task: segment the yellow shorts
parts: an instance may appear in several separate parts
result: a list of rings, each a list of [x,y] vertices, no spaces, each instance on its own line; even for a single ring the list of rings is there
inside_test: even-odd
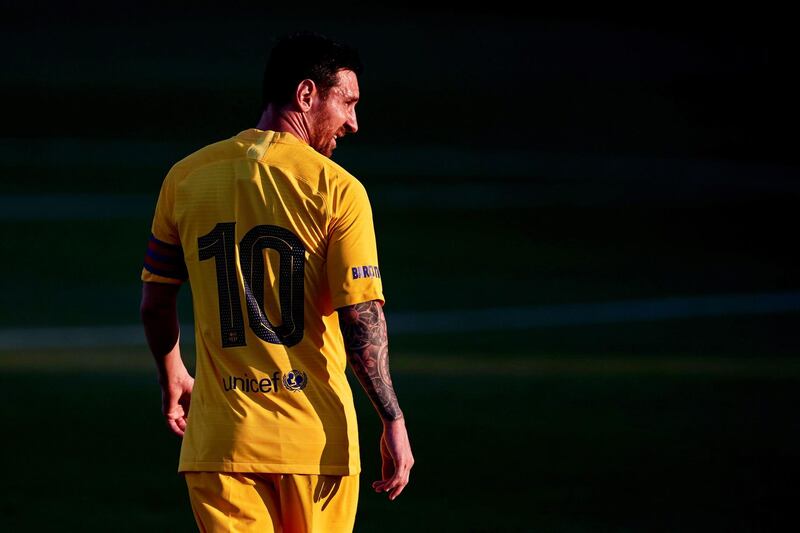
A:
[[[351,532],[354,525],[358,499],[359,475],[346,476],[209,472],[186,472],[184,476],[188,487],[193,512],[199,528],[203,532],[256,531],[261,532],[310,533]]]

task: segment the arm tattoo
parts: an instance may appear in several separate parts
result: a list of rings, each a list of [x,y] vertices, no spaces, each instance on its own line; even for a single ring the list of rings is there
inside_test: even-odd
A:
[[[338,309],[339,320],[349,361],[352,368],[379,414],[385,420],[395,420],[402,417],[390,375],[388,357],[388,343],[385,319],[380,302],[374,300]]]

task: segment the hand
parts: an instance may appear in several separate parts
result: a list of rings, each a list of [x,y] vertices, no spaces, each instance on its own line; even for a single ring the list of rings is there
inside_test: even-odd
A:
[[[161,383],[162,395],[162,412],[171,431],[177,435],[183,437],[186,427],[189,411],[191,395],[193,388],[194,380],[186,371],[175,378],[169,380]]]
[[[382,480],[373,482],[373,489],[377,492],[388,492],[389,500],[394,500],[403,490],[408,483],[411,469],[414,461],[404,421],[402,417],[396,421],[384,422],[384,428],[380,443],[382,462]]]

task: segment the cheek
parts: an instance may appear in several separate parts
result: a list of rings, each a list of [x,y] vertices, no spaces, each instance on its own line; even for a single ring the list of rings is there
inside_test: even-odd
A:
[[[339,108],[331,115],[331,122],[337,127],[346,122],[347,118],[347,110]]]

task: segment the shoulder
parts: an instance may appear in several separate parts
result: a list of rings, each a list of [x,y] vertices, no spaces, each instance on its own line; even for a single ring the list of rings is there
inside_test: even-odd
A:
[[[331,199],[347,193],[366,194],[364,187],[360,181],[346,169],[329,158],[321,154],[308,145],[303,144],[291,146],[299,152],[294,153],[295,157],[292,163],[294,175],[306,182],[322,195]]]
[[[218,163],[225,160],[235,159],[243,156],[247,148],[234,137],[233,137],[206,146],[188,155],[173,165],[169,172],[167,179],[173,181],[180,181],[195,171],[208,165]]]
[[[342,167],[331,161],[329,187],[329,194],[334,212],[353,207],[362,208],[369,205],[368,195],[365,187],[362,182]]]
[[[330,176],[330,183],[333,190],[354,190],[360,193],[366,193],[366,190],[362,183],[351,173],[339,165],[328,158],[324,158],[329,166],[328,172]]]

